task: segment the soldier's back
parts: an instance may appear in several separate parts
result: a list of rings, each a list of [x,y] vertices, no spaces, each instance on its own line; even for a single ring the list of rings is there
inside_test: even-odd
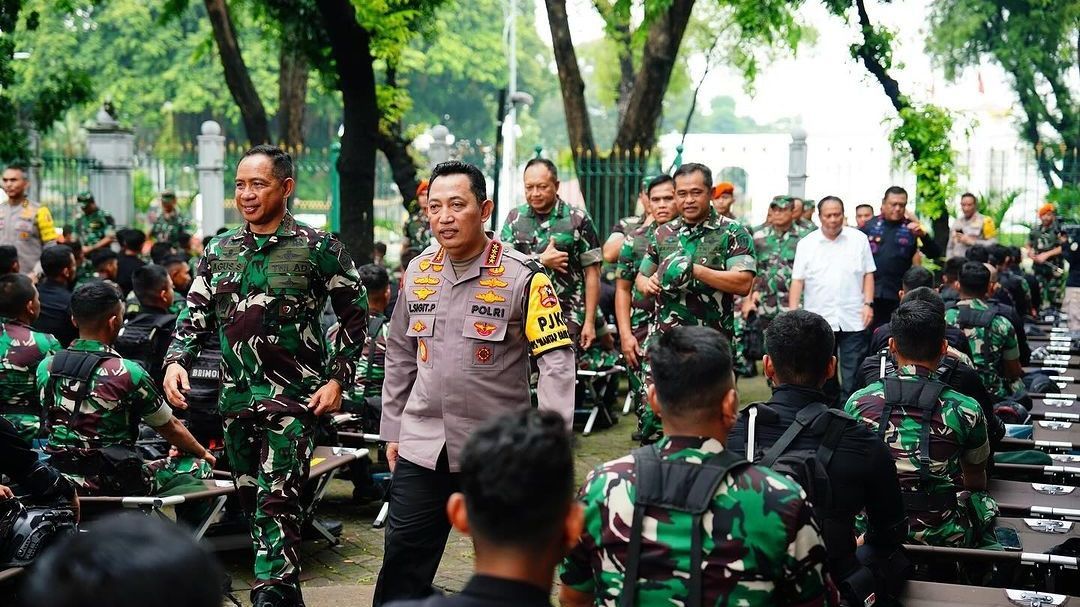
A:
[[[0,414],[14,425],[21,438],[29,441],[35,438],[40,430],[41,416],[40,396],[36,384],[37,367],[46,356],[61,349],[60,344],[53,336],[33,330],[23,323],[0,318]]]

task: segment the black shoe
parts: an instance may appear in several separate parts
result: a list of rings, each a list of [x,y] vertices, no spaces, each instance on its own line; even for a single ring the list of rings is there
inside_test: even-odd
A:
[[[273,585],[260,588],[253,590],[251,594],[252,607],[305,607],[302,597],[299,589],[281,585]]]

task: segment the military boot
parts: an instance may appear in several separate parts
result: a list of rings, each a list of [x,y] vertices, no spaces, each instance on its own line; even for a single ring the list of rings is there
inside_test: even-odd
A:
[[[274,585],[260,588],[253,590],[251,595],[252,607],[305,607],[300,590],[282,585]]]

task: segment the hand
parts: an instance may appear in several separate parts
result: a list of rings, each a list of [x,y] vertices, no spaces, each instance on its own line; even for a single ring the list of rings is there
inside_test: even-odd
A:
[[[71,504],[70,504],[76,523],[80,522],[81,516],[81,507],[79,499],[77,494],[72,496]]]
[[[639,357],[643,354],[638,341],[632,333],[629,333],[620,335],[621,350],[627,363],[630,368],[637,368],[639,365]]]
[[[582,350],[587,350],[595,340],[596,336],[596,331],[595,322],[591,323],[586,321],[582,328],[579,342],[581,346]]]
[[[317,417],[324,414],[337,412],[341,408],[342,400],[342,386],[336,379],[331,379],[314,393],[308,403],[308,408],[313,410],[314,415]]]
[[[10,499],[14,498],[14,494],[10,488],[4,485],[0,485],[0,499]]]
[[[183,395],[190,390],[189,378],[187,370],[180,363],[172,363],[168,365],[163,382],[163,388],[167,399],[174,406],[180,409],[187,409],[186,397]]]
[[[387,443],[385,452],[388,466],[391,473],[395,470],[398,459],[399,443],[395,442]]]
[[[82,246],[81,249],[82,249],[82,253],[84,256],[89,255],[92,251],[96,250],[92,247],[88,246]]]
[[[747,319],[750,313],[756,309],[755,298],[756,293],[752,292],[749,296],[743,298],[740,311],[743,319]]]
[[[548,245],[540,255],[539,260],[545,267],[564,273],[568,272],[569,254],[558,250],[555,243],[555,237],[550,237]]]
[[[864,328],[868,328],[871,324],[874,317],[874,313],[872,307],[864,305],[862,309],[862,321]]]
[[[216,465],[217,460],[215,456],[206,448],[203,455],[200,459],[207,462],[212,468]]]
[[[921,237],[926,234],[921,225],[918,221],[911,221],[907,226],[910,231],[917,237]]]
[[[643,291],[643,294],[655,296],[660,294],[662,290],[658,275],[655,274],[647,278],[646,287]]]

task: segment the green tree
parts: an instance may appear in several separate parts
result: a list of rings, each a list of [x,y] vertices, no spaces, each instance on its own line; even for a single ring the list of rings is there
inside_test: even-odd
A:
[[[930,29],[926,44],[928,50],[945,70],[948,78],[955,78],[967,68],[979,66],[986,59],[1001,66],[1009,76],[1020,105],[1019,133],[1035,151],[1039,170],[1049,188],[1080,183],[1080,162],[1077,155],[1080,147],[1080,103],[1074,79],[1080,52],[1080,0],[935,0],[931,6]]]

